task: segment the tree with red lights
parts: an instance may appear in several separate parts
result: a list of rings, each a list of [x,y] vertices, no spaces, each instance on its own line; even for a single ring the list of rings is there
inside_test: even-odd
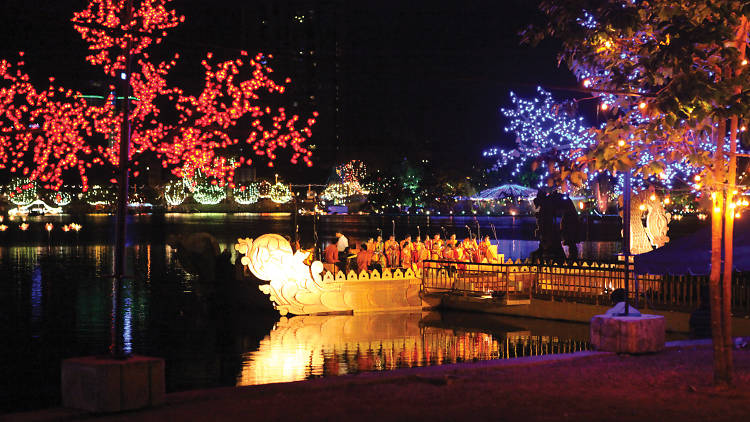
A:
[[[565,61],[586,90],[602,100],[600,109],[609,119],[603,127],[591,131],[598,141],[578,161],[579,166],[614,171],[630,171],[645,176],[662,174],[667,163],[684,161],[694,166],[701,173],[693,181],[695,189],[712,198],[712,231],[711,268],[709,278],[714,359],[714,380],[719,387],[732,385],[731,288],[733,269],[733,222],[738,205],[738,192],[736,168],[738,135],[747,122],[750,111],[750,75],[746,53],[750,7],[746,2],[734,0],[624,0],[604,2],[572,0],[545,1],[541,2],[541,9],[548,18],[546,26],[526,32],[527,40],[536,41],[549,36],[562,39],[561,61]],[[700,148],[706,142],[714,145],[712,149]]]
[[[0,60],[0,168],[22,176],[49,189],[59,189],[66,175],[77,173],[85,191],[88,187],[88,170],[94,166],[119,166],[119,144],[109,139],[121,139],[123,113],[118,112],[115,80],[128,78],[133,106],[129,116],[131,130],[129,154],[131,174],[136,176],[140,157],[150,153],[175,175],[192,177],[196,170],[216,179],[218,184],[232,186],[235,168],[252,165],[251,155],[266,156],[268,166],[272,166],[279,148],[290,148],[291,163],[303,162],[311,167],[311,152],[303,145],[310,135],[317,113],[306,119],[288,113],[283,107],[273,108],[262,104],[261,96],[284,93],[286,86],[271,79],[272,69],[265,65],[266,57],[260,53],[251,57],[245,52],[230,60],[216,60],[210,51],[202,62],[204,81],[201,91],[191,95],[166,79],[180,57],[179,52],[164,60],[153,58],[148,51],[150,47],[163,41],[169,31],[184,22],[184,18],[168,8],[169,0],[136,0],[131,13],[122,13],[129,0],[91,0],[85,9],[75,13],[71,20],[74,28],[88,45],[87,61],[113,80],[110,97],[101,105],[90,105],[81,94],[60,85],[51,76],[45,88],[34,86],[24,68],[23,51],[17,61]]]

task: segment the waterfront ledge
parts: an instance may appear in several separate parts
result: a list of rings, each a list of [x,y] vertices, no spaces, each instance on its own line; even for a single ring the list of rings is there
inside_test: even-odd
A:
[[[126,359],[114,359],[108,356],[90,356],[67,359],[62,362],[61,379],[62,403],[64,407],[83,410],[96,413],[113,412],[138,409],[163,404],[165,399],[164,359],[134,355]]]
[[[665,346],[665,317],[657,315],[644,314],[640,316],[623,316],[595,315],[590,322],[590,337],[592,346],[599,351],[634,354],[650,353],[662,351]]]

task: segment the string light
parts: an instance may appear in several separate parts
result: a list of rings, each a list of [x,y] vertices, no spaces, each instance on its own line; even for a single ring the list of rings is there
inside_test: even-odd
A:
[[[277,183],[272,186],[269,197],[273,202],[282,204],[288,202],[292,200],[292,195],[289,187],[281,183]]]
[[[188,196],[188,192],[185,186],[184,180],[174,180],[169,182],[165,185],[164,198],[168,205],[173,206],[177,206],[183,203]]]
[[[233,193],[234,199],[238,204],[247,205],[256,203],[260,199],[260,195],[258,189],[258,183],[252,183],[246,186],[238,186],[233,189]]]

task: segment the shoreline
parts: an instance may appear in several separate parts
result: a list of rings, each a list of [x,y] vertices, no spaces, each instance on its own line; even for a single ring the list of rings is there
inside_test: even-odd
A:
[[[711,389],[711,359],[710,340],[668,342],[664,352],[636,356],[599,352],[587,352],[401,369],[387,372],[373,372],[284,383],[185,391],[167,394],[167,403],[162,406],[143,410],[103,415],[94,415],[70,409],[54,408],[0,416],[0,420],[9,420],[22,422],[80,420],[143,421],[172,420],[245,420],[250,417],[266,420],[338,420],[355,415],[364,420],[457,420],[472,413],[472,420],[657,420],[740,420],[750,414],[750,356],[748,346],[734,351],[736,388],[728,392],[716,392]]]

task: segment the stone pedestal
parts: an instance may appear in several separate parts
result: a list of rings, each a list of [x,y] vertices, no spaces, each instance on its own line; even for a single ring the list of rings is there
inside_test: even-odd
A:
[[[164,359],[158,358],[135,356],[122,360],[92,356],[67,359],[62,362],[61,386],[63,406],[93,412],[115,412],[135,409],[164,404],[165,394]]]
[[[664,316],[644,314],[638,317],[632,316],[619,316],[597,315],[590,320],[590,337],[592,345],[596,350],[614,352],[636,354],[663,351],[665,343],[665,320]]]

